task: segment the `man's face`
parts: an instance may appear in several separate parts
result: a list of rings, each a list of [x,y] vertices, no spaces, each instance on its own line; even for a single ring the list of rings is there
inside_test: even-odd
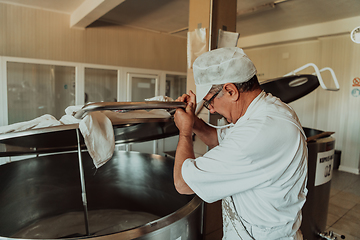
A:
[[[232,122],[231,112],[230,109],[230,105],[227,97],[225,92],[222,97],[221,95],[220,97],[216,96],[215,98],[211,99],[216,93],[208,93],[204,98],[205,101],[209,101],[208,108],[211,114],[212,113],[217,113],[221,115],[226,118],[228,122]],[[224,91],[227,91],[223,89],[221,89]]]

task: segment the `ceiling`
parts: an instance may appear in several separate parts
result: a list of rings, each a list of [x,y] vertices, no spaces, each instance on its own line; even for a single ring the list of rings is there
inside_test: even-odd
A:
[[[107,23],[130,26],[136,28],[172,34],[176,36],[186,37],[189,15],[189,0],[95,0],[0,0],[0,2],[19,5],[64,13],[69,14],[71,18],[76,12],[81,12],[82,8],[89,6],[91,2],[112,2],[113,6],[106,6],[99,16],[92,16],[92,23],[101,21]],[[313,24],[353,17],[360,16],[360,0],[237,0],[237,8],[238,12],[237,23],[237,31],[242,37],[263,33],[281,30]],[[86,27],[91,27],[91,23],[86,23]]]

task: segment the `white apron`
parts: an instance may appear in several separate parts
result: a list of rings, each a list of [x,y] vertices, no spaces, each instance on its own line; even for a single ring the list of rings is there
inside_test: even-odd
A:
[[[257,229],[253,227],[248,223],[245,222],[238,214],[235,207],[232,197],[225,197],[222,201],[223,221],[223,229],[224,235],[222,240],[234,240],[238,239],[243,240],[258,240],[253,237],[252,231],[256,231]],[[282,232],[280,227],[278,230],[272,230],[269,234],[271,237],[271,239],[267,239],[270,237],[267,234],[261,237],[262,239],[273,240],[277,239],[288,240],[303,240],[303,236],[300,229],[296,233],[294,237],[280,237]],[[257,232],[256,235],[259,235],[259,232]],[[301,218],[301,214],[299,217]],[[279,237],[278,232],[280,235]]]

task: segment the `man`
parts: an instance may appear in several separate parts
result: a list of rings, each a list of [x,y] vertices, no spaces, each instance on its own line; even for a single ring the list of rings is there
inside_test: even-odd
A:
[[[187,103],[186,109],[178,109],[175,114],[175,122],[179,130],[179,140],[176,152],[174,170],[174,181],[177,191],[182,194],[191,194],[195,193],[206,202],[210,203],[222,199],[223,225],[223,238],[228,240],[243,239],[269,240],[276,239],[302,239],[302,235],[299,229],[302,217],[301,210],[306,198],[307,162],[307,153],[306,138],[298,119],[293,109],[275,97],[262,91],[256,76],[256,68],[241,48],[222,48],[205,53],[196,59],[193,65],[197,96],[191,91],[177,99]],[[212,113],[216,112],[225,117],[230,124],[222,128],[214,128],[195,116],[196,96],[199,101],[204,100],[204,105]],[[211,149],[201,157],[195,158],[192,139],[193,132]]]

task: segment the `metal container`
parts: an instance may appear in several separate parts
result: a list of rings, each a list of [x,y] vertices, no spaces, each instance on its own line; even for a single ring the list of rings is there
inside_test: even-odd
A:
[[[85,150],[84,141],[78,130],[78,124],[71,124],[4,134],[0,136],[0,157],[15,156],[26,154],[51,154],[6,164],[0,166],[0,239],[76,239],[80,238],[115,239],[164,239],[175,240],[184,239],[193,240],[201,238],[203,225],[203,202],[195,195],[181,195],[175,190],[173,182],[173,159],[134,152],[115,152],[112,158],[103,166],[96,170],[91,158]],[[124,119],[116,117],[111,119],[113,125],[116,144],[120,144],[147,141],[177,135],[178,131],[172,118],[144,118]],[[77,118],[88,112],[103,110],[171,109],[172,114],[177,107],[184,107],[186,103],[176,102],[151,102],[127,103],[96,103],[84,106]]]
[[[203,202],[196,196],[179,195],[174,187],[172,174],[173,168],[173,160],[156,155],[144,154],[133,152],[118,152],[114,153],[113,159],[97,170],[95,169],[91,159],[87,152],[82,152],[82,159],[85,176],[85,181],[89,219],[91,220],[93,211],[102,210],[123,210],[149,213],[159,217],[155,220],[129,229],[112,232],[103,231],[89,221],[89,228],[90,236],[85,236],[85,224],[71,233],[67,232],[55,238],[66,238],[70,239],[85,238],[108,239],[168,239],[172,240],[185,239],[200,239],[202,232],[202,210]],[[29,225],[71,212],[82,212],[83,209],[77,152],[43,156],[9,163],[0,166],[0,239],[8,239]],[[61,232],[61,225],[53,227]],[[115,225],[108,228],[116,229]]]
[[[326,230],[326,225],[330,192],[333,166],[335,139],[328,135],[326,135],[319,138],[315,138],[307,143],[308,151],[308,180],[307,185],[308,193],[306,201],[302,211],[303,215],[303,219],[301,228],[304,238],[304,239],[311,240],[323,239],[318,235]],[[322,136],[323,131],[307,128],[303,128],[308,138],[308,139],[313,136]]]

